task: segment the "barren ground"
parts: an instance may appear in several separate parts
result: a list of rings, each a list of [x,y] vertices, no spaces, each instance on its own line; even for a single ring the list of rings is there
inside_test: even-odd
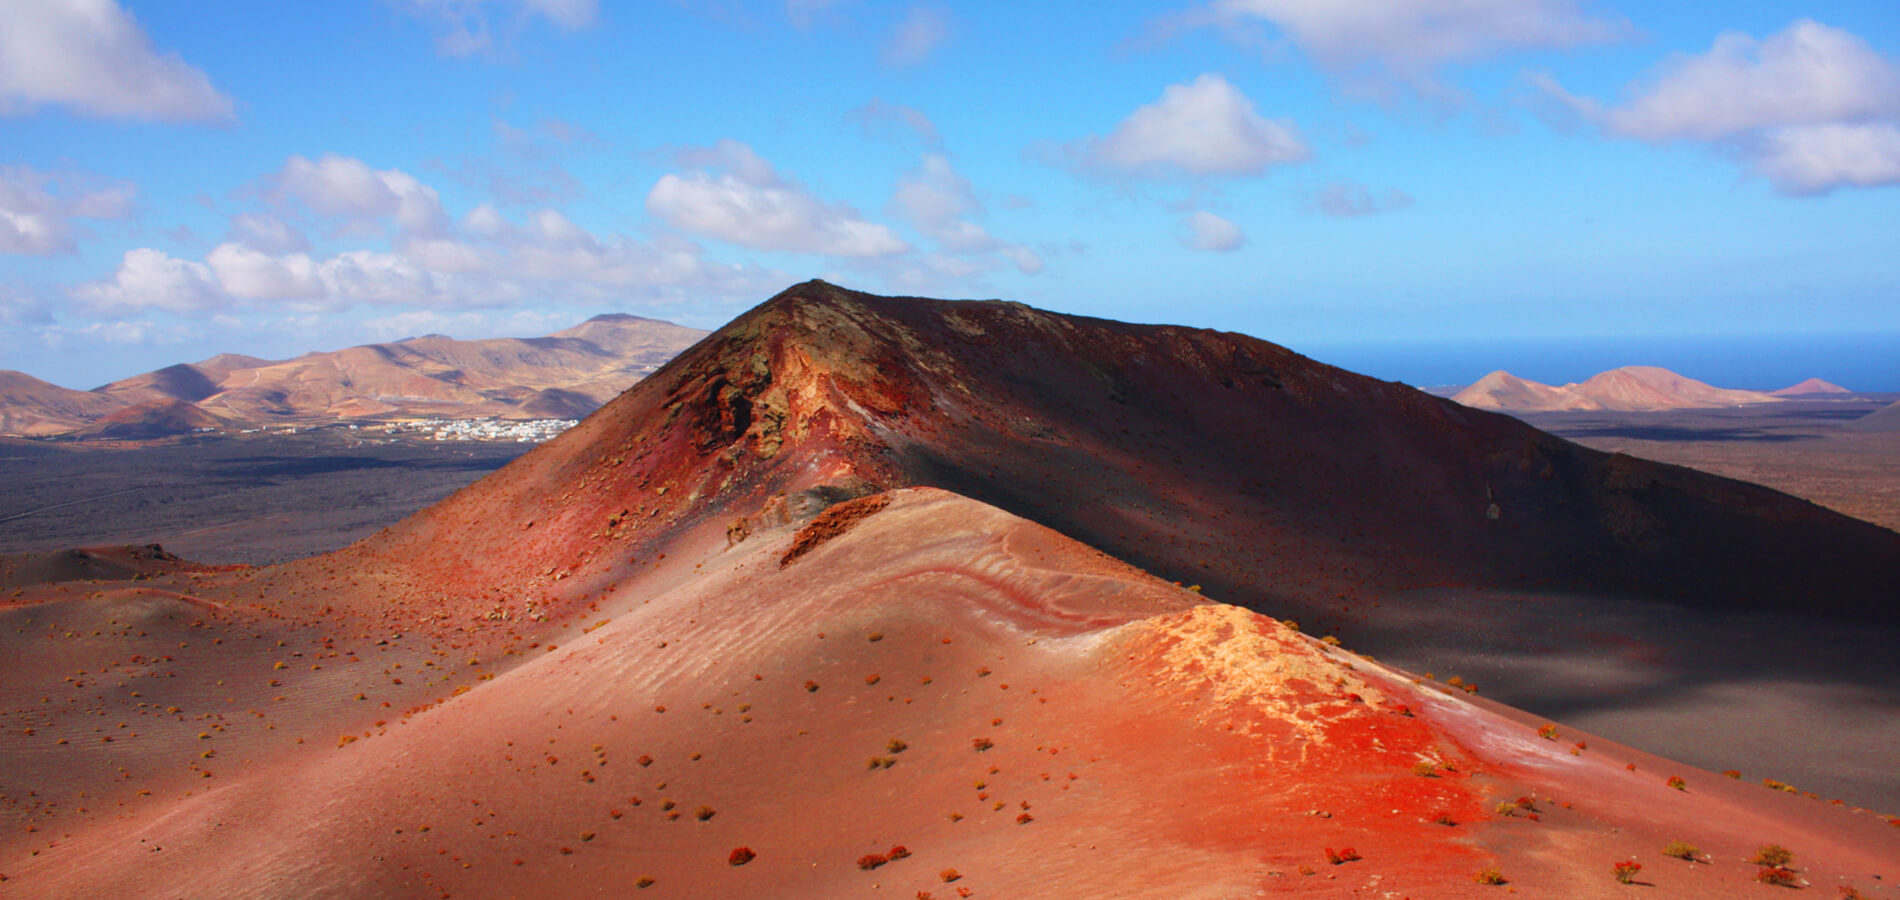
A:
[[[337,549],[428,506],[517,457],[532,445],[476,442],[363,443],[340,432],[323,431],[110,449],[14,440],[0,443],[0,554],[97,545],[161,543],[172,552],[199,562],[269,564]]]
[[[1892,402],[1893,395],[1861,395],[1868,399],[1800,400],[1764,406],[1716,410],[1688,410],[1654,413],[1611,413],[1599,412],[1526,414],[1519,417],[1540,428],[1600,450],[1623,453],[1761,484],[1900,532],[1900,434],[1856,433],[1839,427]]]

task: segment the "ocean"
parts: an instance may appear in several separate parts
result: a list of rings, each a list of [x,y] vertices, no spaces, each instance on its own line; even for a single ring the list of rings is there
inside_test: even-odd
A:
[[[1581,381],[1604,370],[1629,365],[1656,365],[1723,388],[1775,390],[1814,376],[1852,391],[1874,393],[1900,392],[1900,333],[1866,334],[1792,334],[1731,336],[1501,339],[1363,343],[1314,343],[1290,348],[1321,361],[1378,378],[1424,387],[1468,384],[1497,369],[1542,383],[1559,384]]]

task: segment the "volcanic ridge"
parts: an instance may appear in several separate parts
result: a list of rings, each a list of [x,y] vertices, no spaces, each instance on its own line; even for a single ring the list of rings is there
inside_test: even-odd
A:
[[[1889,897],[1900,872],[1900,820],[1666,761],[1348,651],[1308,633],[1405,588],[1552,585],[1728,609],[1782,609],[1892,625],[1900,536],[1756,486],[1578,447],[1519,422],[1329,367],[1249,336],[1056,315],[1017,304],[876,297],[809,281],[740,316],[555,440],[434,507],[342,551],[268,568],[215,571],[145,555],[130,579],[79,581],[105,553],[32,561],[50,580],[14,588],[0,607],[0,873],[9,896],[1231,897],[1270,894],[1462,898],[1515,889],[1529,896],[1623,897],[1625,875],[1667,897],[1736,897],[1769,879]]]

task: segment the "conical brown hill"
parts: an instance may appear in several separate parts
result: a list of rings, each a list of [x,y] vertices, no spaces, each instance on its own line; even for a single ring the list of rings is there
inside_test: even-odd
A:
[[[1204,586],[1210,594],[1283,614],[1327,615],[1352,598],[1419,586],[1553,586],[1642,595],[1723,608],[1793,608],[1894,621],[1900,614],[1885,602],[1900,579],[1900,536],[1758,486],[1580,447],[1519,422],[1331,367],[1253,337],[1182,327],[1138,325],[1042,312],[1019,304],[877,297],[811,281],[789,289],[710,336],[567,434],[433,509],[347,552],[473,603],[491,593],[538,590],[566,576],[606,586],[653,562],[671,540],[715,540],[799,503],[903,486],[938,486],[1021,514],[1165,577]]]

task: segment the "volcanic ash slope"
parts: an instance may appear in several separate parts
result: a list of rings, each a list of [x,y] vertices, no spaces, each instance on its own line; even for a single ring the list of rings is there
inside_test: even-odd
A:
[[[161,722],[141,721],[147,740],[206,748],[216,779],[155,775],[90,795],[112,814],[59,821],[57,834],[14,834],[3,869],[21,896],[626,896],[646,878],[653,896],[750,897],[1003,896],[1199,897],[1388,891],[1415,897],[1472,897],[1474,873],[1492,866],[1530,896],[1621,897],[1610,865],[1637,857],[1661,896],[1732,896],[1756,871],[1740,859],[1768,838],[1799,849],[1802,877],[1820,885],[1881,871],[1900,855],[1900,831],[1882,820],[1656,761],[1575,733],[1540,738],[1536,722],[1330,647],[1269,618],[1203,599],[1024,520],[948,492],[921,488],[867,496],[835,507],[802,528],[778,525],[694,557],[697,574],[658,594],[614,590],[558,641],[497,662],[495,676],[403,716],[351,698],[389,659],[337,660],[335,674],[250,660],[218,672],[241,695],[273,676],[306,704],[270,738],[196,738]],[[1708,865],[1660,858],[1662,844],[1681,837],[1700,845]],[[257,623],[220,617],[200,637],[241,642]]]

